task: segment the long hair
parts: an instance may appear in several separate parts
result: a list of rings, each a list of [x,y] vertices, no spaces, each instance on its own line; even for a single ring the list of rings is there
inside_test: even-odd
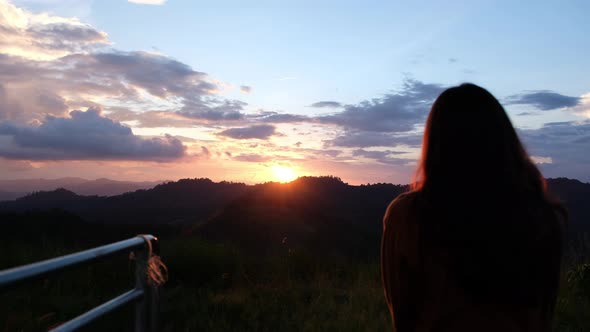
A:
[[[473,84],[466,83],[446,90],[435,100],[427,120],[423,139],[422,154],[413,188],[414,192],[419,193],[421,206],[417,209],[427,243],[434,243],[452,258],[448,269],[472,294],[485,293],[490,299],[522,292],[521,299],[537,296],[538,288],[522,286],[534,278],[532,270],[526,271],[521,268],[528,258],[532,248],[542,248],[544,240],[538,240],[560,232],[559,223],[566,218],[565,209],[549,195],[544,178],[525,150],[503,107],[495,97],[486,90]]]
[[[545,180],[526,152],[504,109],[497,99],[486,90],[474,84],[466,83],[459,86],[447,89],[437,98],[433,105],[427,121],[424,135],[421,160],[418,166],[413,188],[427,191],[434,190],[447,185],[475,181],[479,184],[494,187],[516,190],[520,193],[529,192],[546,193]]]

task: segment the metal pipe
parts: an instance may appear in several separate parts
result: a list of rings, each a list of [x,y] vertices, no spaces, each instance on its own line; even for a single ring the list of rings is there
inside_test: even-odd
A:
[[[151,235],[145,235],[145,238],[140,236],[110,244],[80,252],[51,259],[14,268],[0,271],[0,291],[4,290],[8,287],[30,280],[42,277],[52,273],[108,257],[126,250],[141,248],[146,245],[146,239],[152,242],[156,242],[157,238]]]
[[[66,332],[73,331],[87,325],[94,320],[127,304],[133,301],[136,301],[142,298],[144,294],[142,290],[133,289],[92,309],[81,315],[49,331],[52,332]]]
[[[0,291],[5,291],[9,287],[34,279],[46,276],[59,271],[99,260],[127,250],[134,250],[136,262],[136,283],[135,288],[59,326],[51,331],[72,331],[86,325],[97,318],[106,314],[130,302],[135,301],[135,331],[155,331],[157,319],[148,320],[149,315],[157,315],[153,301],[158,299],[153,298],[152,291],[154,287],[147,280],[147,270],[151,256],[159,253],[158,239],[151,235],[139,235],[133,238],[72,254],[14,268],[0,271]]]

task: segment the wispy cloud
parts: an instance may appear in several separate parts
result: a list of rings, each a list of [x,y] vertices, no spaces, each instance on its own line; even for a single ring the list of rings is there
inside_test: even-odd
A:
[[[310,107],[319,108],[335,108],[342,107],[342,105],[340,102],[332,101],[319,101],[321,102],[317,102],[310,105]]]
[[[271,125],[255,125],[253,126],[227,129],[217,134],[219,135],[237,139],[267,139],[271,136],[276,135],[276,128]]]
[[[257,154],[238,154],[240,155],[233,156],[232,159],[237,161],[248,162],[252,162],[256,163],[261,162],[266,162],[272,159],[268,156],[265,156]]]
[[[551,110],[568,107],[572,107],[576,106],[580,103],[581,99],[580,97],[562,95],[553,91],[544,90],[542,91],[534,91],[510,96],[504,101],[508,104],[519,104],[530,105],[540,110],[546,111]]]
[[[347,105],[343,111],[335,114],[320,117],[319,120],[324,123],[336,124],[350,130],[356,130],[382,132],[407,132],[413,130],[417,124],[422,123],[426,117],[432,103],[435,99],[444,89],[442,85],[425,83],[415,80],[406,80],[401,90],[386,95],[382,98],[364,101],[354,105]]]
[[[165,4],[167,0],[128,0],[128,2],[132,3],[148,5],[161,5]]]

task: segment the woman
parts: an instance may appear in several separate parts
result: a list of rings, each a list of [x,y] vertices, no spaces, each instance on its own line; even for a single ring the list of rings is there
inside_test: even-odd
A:
[[[566,211],[548,195],[542,175],[527,154],[502,106],[487,90],[472,84],[463,84],[444,91],[434,103],[427,121],[423,141],[422,156],[413,190],[396,198],[389,206],[385,215],[381,254],[382,274],[386,298],[396,331],[549,331],[558,288],[561,253],[561,225],[566,219]]]

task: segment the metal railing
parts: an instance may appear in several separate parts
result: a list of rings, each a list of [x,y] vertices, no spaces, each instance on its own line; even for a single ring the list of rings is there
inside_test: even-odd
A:
[[[98,318],[127,304],[135,301],[135,332],[157,331],[157,299],[154,293],[156,287],[147,281],[147,268],[152,254],[159,254],[159,248],[158,239],[151,235],[139,235],[133,238],[83,251],[23,266],[0,271],[0,292],[4,292],[13,286],[77,266],[86,265],[125,251],[134,250],[136,273],[135,288],[124,293],[82,314],[75,318],[62,324],[51,330],[55,332],[73,331],[84,326]]]

